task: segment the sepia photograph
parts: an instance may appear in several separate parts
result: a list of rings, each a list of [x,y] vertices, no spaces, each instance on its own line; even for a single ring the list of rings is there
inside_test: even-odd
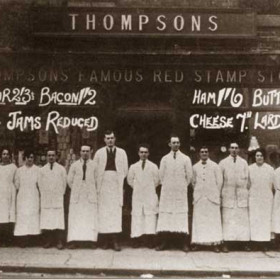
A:
[[[116,278],[162,279],[173,278],[280,278],[280,0],[0,0],[0,278]]]

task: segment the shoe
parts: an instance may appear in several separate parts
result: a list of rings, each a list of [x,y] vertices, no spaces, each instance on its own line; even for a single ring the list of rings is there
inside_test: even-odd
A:
[[[26,248],[26,243],[24,242],[22,243],[20,243],[19,246],[21,248]]]
[[[136,248],[134,249],[139,248],[141,247],[141,244],[139,242],[135,241],[134,240],[132,247],[132,248]]]
[[[228,253],[229,251],[228,247],[225,245],[223,245],[221,251],[224,253]]]
[[[251,247],[247,245],[244,247],[244,250],[248,252],[251,251]]]
[[[92,242],[89,247],[91,248],[89,249],[97,249],[97,244]]]
[[[198,246],[194,245],[191,246],[191,251],[198,251],[199,250]]]
[[[263,247],[263,252],[265,252],[269,251],[268,247],[266,246]]]
[[[215,245],[212,247],[212,251],[216,253],[220,253],[220,249],[219,246]]]
[[[156,251],[163,251],[167,249],[167,247],[166,243],[163,243],[161,244],[156,247]]]
[[[71,242],[67,247],[69,249],[76,249],[77,247],[77,245],[75,243]]]
[[[190,249],[188,245],[187,244],[183,245],[182,250],[182,251],[186,252],[186,253],[190,251]]]
[[[154,249],[155,247],[154,242],[148,242],[147,244],[146,242],[146,247],[149,249]]]
[[[43,246],[44,250],[45,249],[51,248],[51,242],[46,242]]]
[[[116,251],[121,251],[121,248],[117,242],[114,242],[113,245],[113,250]]]
[[[103,243],[100,247],[101,249],[106,250],[110,248],[109,244],[110,243],[107,242]]]
[[[62,242],[61,241],[59,242],[58,243],[56,246],[57,249],[60,250],[64,249],[64,246]]]

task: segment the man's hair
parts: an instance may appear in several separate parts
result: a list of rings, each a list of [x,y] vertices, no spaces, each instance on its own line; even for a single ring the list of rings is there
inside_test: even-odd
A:
[[[34,151],[30,149],[26,149],[24,152],[24,157],[25,159],[30,157],[31,154],[33,154],[35,158],[35,154]]]
[[[47,149],[47,153],[50,152],[55,152],[56,156],[57,154],[57,150],[54,148],[50,147]]]
[[[239,144],[235,141],[232,141],[229,143],[229,148],[232,144],[236,144],[239,148]]]
[[[142,143],[138,145],[138,150],[139,152],[140,148],[145,148],[149,150],[150,152],[150,148],[149,144],[145,143]]]
[[[114,134],[115,137],[115,134],[113,130],[106,130],[104,133],[104,137],[106,137],[106,135],[109,135]]]
[[[200,147],[199,150],[200,151],[203,149],[207,149],[209,151],[208,147],[205,145],[204,145]]]
[[[81,145],[80,152],[82,149],[82,147],[86,147],[90,149],[91,151],[91,146],[89,145]]]
[[[169,142],[168,143],[172,142],[171,141],[171,138],[178,138],[180,141],[180,137],[176,134],[172,134],[174,133],[170,134],[169,138]]]

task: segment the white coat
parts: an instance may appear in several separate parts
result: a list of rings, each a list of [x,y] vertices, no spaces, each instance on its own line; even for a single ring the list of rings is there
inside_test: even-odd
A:
[[[126,153],[123,149],[116,147],[115,146],[116,150],[115,162],[118,181],[118,188],[117,197],[114,198],[118,200],[119,200],[119,204],[123,207],[123,186],[124,180],[127,175],[128,171],[128,162]],[[94,162],[96,166],[95,177],[97,184],[97,191],[99,195],[102,187],[102,183],[104,176],[107,160],[107,152],[106,147],[104,147],[96,151],[94,158]]]
[[[39,187],[41,195],[41,208],[63,208],[64,204],[64,194],[66,189],[67,181],[66,182],[67,177],[65,168],[61,165],[55,162],[51,171],[49,162],[41,168],[39,176]]]
[[[188,186],[192,179],[193,174],[191,161],[189,157],[181,152],[179,150],[176,154],[176,160],[173,159],[173,151],[163,157],[160,163],[160,178],[162,186],[159,208],[159,212],[176,213],[188,213]]]
[[[196,204],[201,198],[206,197],[210,201],[216,204],[220,204],[221,189],[223,182],[222,174],[220,168],[216,163],[209,159],[205,165],[202,164],[202,160],[193,166],[193,178],[192,182],[194,190],[193,198],[193,203]]]
[[[274,186],[275,192],[273,205],[272,220],[272,232],[279,234],[280,234],[280,167],[276,169],[274,173]]]
[[[132,213],[130,214],[137,216],[141,216],[143,212],[146,215],[154,215],[158,213],[158,198],[156,192],[156,188],[159,184],[159,172],[158,168],[155,164],[146,159],[144,171],[142,168],[142,159],[136,163],[130,166],[128,174],[127,179],[128,184],[133,188],[132,205]]]
[[[40,225],[41,229],[51,230],[58,229],[65,229],[64,220],[64,196],[66,188],[67,182],[67,177],[65,168],[61,165],[55,162],[52,169],[50,168],[50,164],[48,163],[40,169],[39,180],[39,188],[41,196],[41,206]]]
[[[234,158],[230,155],[219,163],[222,171],[223,176],[222,199],[222,211],[223,233],[223,239],[226,241],[250,241],[250,229],[248,199],[249,195],[248,186],[248,181],[249,171],[247,162],[239,156],[236,157],[236,161],[234,161]]]
[[[15,208],[16,192],[15,183],[14,185],[15,179],[15,175],[17,168],[13,163],[6,165],[0,165],[0,223],[8,223],[15,222]]]
[[[237,207],[248,207],[248,198],[249,194],[247,186],[248,182],[249,171],[247,162],[242,158],[238,156],[236,158],[236,162],[234,163],[234,158],[230,155],[219,163],[219,165],[222,171],[223,176],[222,199],[222,206],[228,208],[234,208],[235,202],[237,202]]]
[[[272,221],[273,194],[274,169],[271,166],[264,162],[261,167],[255,163],[249,166],[249,180],[248,184],[249,188],[249,212],[250,220],[251,240],[256,241],[271,241]]]
[[[204,165],[200,160],[193,168],[193,179],[192,183],[194,188],[193,201],[194,206],[193,211],[192,242],[200,244],[216,244],[222,242],[222,229],[220,205],[220,196],[222,184],[222,174],[218,165],[209,158]]]
[[[17,195],[16,204],[16,221],[14,235],[19,236],[40,234],[40,196],[38,186],[38,181],[40,169],[38,166],[34,165],[29,168],[25,165],[17,169],[15,184],[18,191]]]
[[[80,159],[71,165],[67,178],[67,181],[69,186],[71,190],[70,203],[78,203],[79,201],[80,193],[82,192],[86,192],[87,194],[88,201],[91,203],[97,203],[97,196],[96,183],[94,175],[95,170],[93,161],[89,159],[86,164],[87,165],[86,178],[85,182],[86,188],[83,187],[83,171],[82,167],[84,162]]]
[[[160,178],[162,186],[159,207],[159,215],[157,227],[157,232],[180,232],[187,233],[189,232],[188,217],[188,186],[192,179],[193,172],[190,158],[178,150],[176,153],[176,157],[174,160],[174,152],[171,152],[162,158],[160,165]]]
[[[67,178],[68,184],[71,190],[69,210],[68,236],[67,238],[68,242],[71,241],[97,241],[97,232],[98,228],[97,223],[97,196],[96,183],[94,175],[95,169],[94,162],[89,159],[86,163],[86,176],[84,181],[83,178],[83,165],[84,163],[82,158],[71,165]]]

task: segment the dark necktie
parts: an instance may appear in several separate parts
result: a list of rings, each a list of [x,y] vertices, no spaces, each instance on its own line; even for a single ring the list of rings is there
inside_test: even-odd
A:
[[[174,152],[173,158],[176,159],[176,152]]]
[[[145,160],[146,159],[142,160],[142,170],[144,170],[145,166]]]
[[[113,149],[111,147],[109,151],[112,156],[113,153]]]
[[[236,157],[234,157],[234,163],[236,163]]]
[[[50,168],[52,171],[53,167],[53,163],[50,163]]]
[[[83,180],[87,179],[86,178],[86,166],[87,168],[86,164],[86,160],[84,160],[83,169]]]

